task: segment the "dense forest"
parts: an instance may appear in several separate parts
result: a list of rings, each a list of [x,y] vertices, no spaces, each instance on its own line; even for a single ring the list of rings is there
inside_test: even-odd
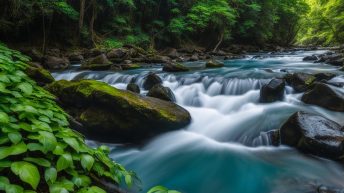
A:
[[[297,43],[302,44],[330,45],[343,43],[344,35],[344,2],[340,0],[323,1],[319,0],[233,0],[190,0],[186,1],[174,0],[81,0],[41,0],[37,1],[29,0],[2,0],[0,4],[1,13],[0,22],[0,33],[3,40],[29,43],[53,44],[58,42],[63,45],[73,45],[107,47],[120,47],[126,44],[132,44],[144,47],[160,48],[170,46],[178,47],[182,45],[194,43],[212,49],[233,44],[247,44],[260,45],[271,44],[285,46]]]

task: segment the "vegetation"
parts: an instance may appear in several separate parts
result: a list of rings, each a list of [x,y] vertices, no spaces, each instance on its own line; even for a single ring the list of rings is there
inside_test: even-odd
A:
[[[90,193],[93,192],[106,192],[95,185],[96,181],[103,178],[120,185],[123,180],[129,187],[134,180],[135,175],[131,172],[127,171],[120,165],[114,162],[108,157],[109,149],[103,145],[97,149],[93,149],[86,146],[82,136],[68,128],[67,116],[61,108],[57,106],[52,95],[40,87],[23,72],[29,59],[18,52],[10,49],[1,44],[0,49],[0,123],[1,127],[0,132],[0,191],[20,193],[23,192],[47,192],[48,190],[53,193],[70,192]]]
[[[0,9],[3,14],[0,17],[0,35],[8,41],[26,41],[41,42],[44,50],[46,44],[59,42],[65,45],[75,45],[111,47],[120,47],[126,44],[133,44],[145,47],[159,48],[169,46],[179,46],[184,44],[195,43],[206,47],[211,50],[215,50],[219,47],[228,45],[232,43],[253,44],[257,45],[274,44],[285,46],[294,43],[297,34],[301,28],[299,20],[307,13],[308,6],[305,0],[235,0],[231,1],[223,0],[194,0],[190,1],[174,0],[83,0],[74,1],[70,0],[23,0],[19,1],[3,0],[0,4]],[[336,20],[341,18],[335,14],[340,12],[339,6],[334,6],[334,2],[339,5],[340,0],[332,0],[325,4],[327,12],[333,14],[323,14]],[[313,5],[310,14],[316,15]],[[336,12],[332,13],[333,6]]]

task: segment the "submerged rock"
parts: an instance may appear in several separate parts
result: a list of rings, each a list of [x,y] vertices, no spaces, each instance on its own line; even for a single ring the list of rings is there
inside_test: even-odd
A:
[[[281,79],[272,79],[269,83],[263,86],[260,91],[260,102],[264,103],[268,103],[278,101],[283,100],[284,94],[285,85],[285,81]]]
[[[316,77],[310,74],[302,73],[296,73],[292,74],[288,74],[285,78],[288,84],[293,87],[295,91],[299,92],[303,92],[309,89],[310,87],[316,79]]]
[[[110,68],[112,64],[108,59],[104,53],[93,58],[88,59],[88,60],[83,63],[82,63],[81,67],[82,69],[97,70],[106,70],[110,69]]]
[[[220,68],[224,66],[224,63],[220,62],[216,60],[210,60],[206,62],[206,68]]]
[[[39,68],[30,66],[30,67],[27,68],[25,72],[30,78],[36,81],[39,86],[46,86],[44,85],[49,84],[55,81],[55,80],[51,74],[50,73],[50,72],[42,68]]]
[[[339,159],[344,153],[343,151],[344,133],[339,124],[321,116],[304,112],[297,112],[290,117],[286,123],[281,127],[280,131],[281,143],[290,146],[294,147],[306,153],[312,154],[324,157],[335,159]]]
[[[132,92],[137,93],[139,94],[140,92],[140,88],[137,84],[133,83],[129,83],[126,88],[127,90]]]
[[[106,142],[138,143],[144,141],[161,133],[182,128],[189,124],[191,120],[190,114],[183,108],[173,103],[150,97],[144,97],[132,92],[119,90],[104,83],[92,80],[69,81],[61,80],[48,85],[46,88],[58,97],[67,111],[78,121],[84,126],[86,131],[83,133],[89,138]]]
[[[191,70],[183,65],[184,64],[178,63],[166,63],[163,68],[163,71],[168,72],[185,72]]]
[[[165,87],[159,84],[153,86],[149,91],[147,95],[147,96],[161,99],[166,101],[175,102],[175,97],[171,89],[167,87]]]
[[[314,55],[310,56],[307,56],[303,58],[303,61],[314,61],[318,60],[318,57]]]
[[[145,90],[149,90],[154,86],[158,84],[162,84],[162,80],[159,76],[154,73],[149,73],[145,78],[144,80],[143,87]]]
[[[344,112],[344,93],[342,90],[332,86],[322,83],[316,83],[313,89],[305,93],[302,97],[302,101],[306,103],[311,104],[317,105],[328,109],[334,111]]]

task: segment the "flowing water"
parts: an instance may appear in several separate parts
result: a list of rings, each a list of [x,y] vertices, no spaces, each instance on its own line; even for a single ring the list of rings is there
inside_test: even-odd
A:
[[[100,72],[69,70],[53,74],[56,79],[95,79],[105,82],[123,90],[129,82],[134,82],[142,87],[144,77],[150,71],[156,72],[163,80],[165,85],[172,89],[176,97],[177,103],[187,109],[192,117],[192,123],[186,128],[159,136],[144,146],[139,148],[127,147],[119,145],[112,145],[111,157],[128,168],[136,172],[142,181],[144,191],[153,186],[160,185],[179,190],[184,193],[297,193],[316,192],[316,188],[320,185],[340,188],[344,188],[344,169],[336,163],[328,160],[303,155],[294,149],[285,146],[273,147],[266,132],[279,128],[294,112],[302,110],[319,114],[344,125],[344,113],[337,113],[315,106],[303,104],[300,100],[302,94],[295,94],[292,88],[286,87],[284,101],[267,104],[259,104],[259,88],[275,77],[281,77],[290,72],[307,72],[311,73],[324,72],[335,73],[339,75],[330,81],[335,82],[344,82],[344,74],[335,67],[320,63],[303,62],[302,58],[307,55],[318,54],[326,51],[298,52],[276,54],[262,54],[257,57],[249,56],[244,59],[231,60],[225,61],[225,67],[217,69],[196,70],[185,73],[164,73],[160,67],[142,69],[117,73],[113,72]],[[205,64],[201,62],[186,63],[186,65],[197,69]],[[140,93],[145,94],[147,90]]]

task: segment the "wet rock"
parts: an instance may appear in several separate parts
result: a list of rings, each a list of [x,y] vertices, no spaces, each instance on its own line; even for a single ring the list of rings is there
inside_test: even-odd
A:
[[[68,56],[68,57],[70,61],[72,64],[76,64],[81,63],[84,59],[83,55],[82,55],[79,53],[73,53]]]
[[[183,108],[173,103],[150,97],[144,97],[132,92],[120,90],[98,81],[90,80],[71,81],[61,80],[46,86],[46,89],[58,97],[66,111],[72,115],[75,119],[83,125],[86,131],[84,133],[88,138],[104,142],[138,143],[149,139],[161,133],[182,128],[189,124],[191,120],[190,114]]]
[[[344,193],[344,189],[341,189],[333,187],[329,187],[322,185],[320,187],[319,185],[317,192],[320,193]]]
[[[161,54],[165,55],[173,59],[175,59],[179,57],[179,55],[178,51],[174,48],[168,48],[164,50]]]
[[[326,81],[331,79],[335,77],[337,75],[330,73],[318,73],[313,76],[315,76],[317,81]]]
[[[103,50],[96,48],[92,48],[94,49],[86,50],[85,54],[84,52],[84,57],[88,59],[89,58],[93,58],[102,54],[103,54]]]
[[[175,102],[175,97],[171,89],[167,87],[165,87],[159,84],[153,86],[149,91],[147,95],[147,96],[161,99],[166,101]]]
[[[260,102],[264,103],[268,103],[278,101],[283,100],[284,97],[285,81],[281,79],[272,79],[269,83],[263,86],[260,91]]]
[[[44,85],[49,84],[55,81],[55,80],[51,74],[50,73],[50,72],[42,68],[40,68],[29,66],[31,67],[27,67],[25,72],[30,78],[36,81],[38,85],[42,86],[46,86]]]
[[[210,60],[206,62],[206,68],[220,68],[224,66],[224,63],[221,62],[216,60]]]
[[[341,89],[322,83],[316,83],[313,88],[313,89],[307,92],[303,95],[301,100],[306,103],[309,104],[317,105],[330,110],[335,111],[344,112],[344,93]]]
[[[123,70],[121,66],[122,65],[114,64],[112,66],[111,64],[110,70],[113,71],[122,71]]]
[[[280,144],[280,131],[278,130],[271,130],[273,131],[269,131],[267,132],[267,136],[268,136],[271,143],[271,145],[275,146],[279,146]]]
[[[120,59],[125,58],[128,54],[128,50],[120,48],[118,49],[113,49],[109,51],[106,55],[109,59]]]
[[[141,68],[141,65],[139,64],[134,63],[130,63],[128,64],[121,64],[121,68],[124,70],[131,70]]]
[[[313,83],[316,79],[316,77],[310,74],[302,73],[295,73],[293,74],[287,74],[285,78],[288,84],[293,87],[296,92],[303,92],[309,89]]]
[[[154,86],[158,84],[162,84],[162,80],[159,76],[154,73],[149,73],[145,78],[144,80],[143,87],[145,90],[149,90]]]
[[[163,71],[168,72],[185,72],[191,70],[182,64],[180,63],[176,63],[172,62],[170,63],[166,63],[163,68]]]
[[[138,85],[134,83],[129,83],[126,88],[127,90],[132,92],[140,94],[138,93],[140,93],[140,89]]]
[[[55,70],[61,70],[65,69],[69,67],[70,63],[68,59],[69,58],[62,57],[48,56],[43,58],[43,66],[48,69]]]
[[[343,155],[343,151],[344,133],[339,124],[321,116],[304,112],[297,112],[290,117],[284,125],[280,128],[281,143],[285,145],[291,146],[296,148],[303,152],[324,157],[334,159],[339,159],[339,157]]]
[[[88,60],[83,63],[82,63],[81,67],[82,69],[97,70],[106,70],[110,69],[110,68],[112,64],[108,59],[104,53],[93,58],[88,59]]]
[[[198,61],[199,59],[199,55],[198,54],[194,54],[190,57],[189,61]]]
[[[318,62],[316,63],[323,62],[327,64],[338,66],[343,66],[344,64],[344,56],[343,56],[339,54],[324,54],[319,56],[319,60],[315,61]]]
[[[314,55],[310,56],[307,56],[303,58],[303,61],[314,61],[318,60],[318,57]]]

